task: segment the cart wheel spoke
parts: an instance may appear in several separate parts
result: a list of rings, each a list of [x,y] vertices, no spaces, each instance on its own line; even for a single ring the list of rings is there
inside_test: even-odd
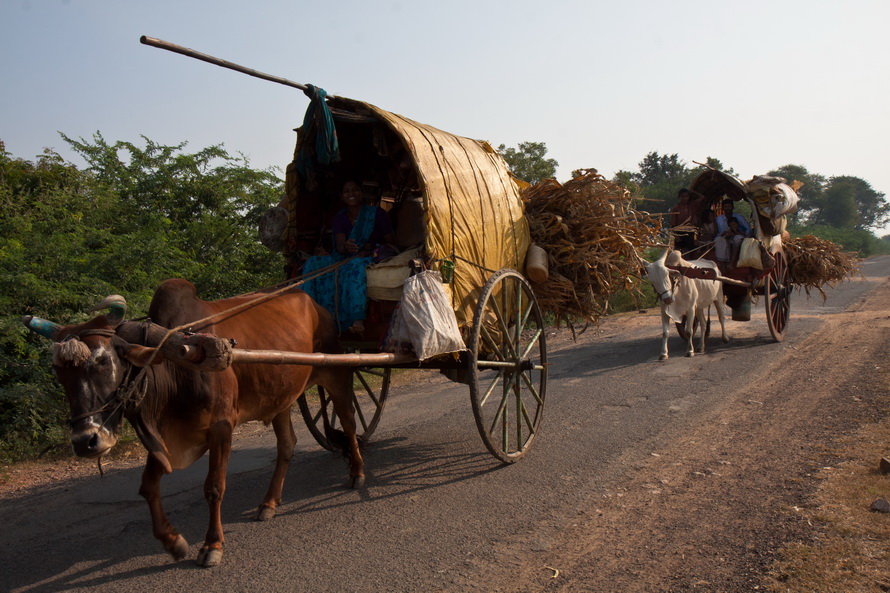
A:
[[[530,285],[518,272],[505,269],[494,274],[486,283],[480,295],[468,344],[469,350],[470,392],[476,424],[486,448],[499,460],[510,463],[522,458],[527,452],[539,430],[546,395],[547,357],[543,317]]]
[[[497,386],[503,378],[503,373],[498,372],[493,379],[490,384],[488,388],[485,392],[480,399],[480,405],[485,406],[490,396],[494,391]]]
[[[391,368],[373,369],[363,367],[357,367],[353,370],[354,382],[353,404],[355,407],[358,426],[358,437],[365,442],[371,437],[378,424],[388,396],[390,382]],[[325,449],[334,450],[327,438],[324,426],[327,421],[334,428],[339,428],[340,424],[333,410],[330,399],[322,387],[317,387],[317,394],[308,392],[301,395],[297,401],[302,417],[314,439]]]
[[[497,344],[495,337],[491,335],[488,329],[483,326],[481,328],[482,337],[488,350],[490,350],[490,354],[495,357],[495,360],[505,360],[502,353],[503,348]]]
[[[491,309],[495,314],[498,324],[498,328],[503,336],[500,341],[502,345],[507,347],[511,352],[504,352],[504,355],[509,356],[516,357],[516,353],[510,340],[510,331],[501,308],[497,303],[496,299],[492,298],[490,301]],[[506,299],[506,290],[502,290],[502,298]],[[507,310],[506,305],[503,310]]]

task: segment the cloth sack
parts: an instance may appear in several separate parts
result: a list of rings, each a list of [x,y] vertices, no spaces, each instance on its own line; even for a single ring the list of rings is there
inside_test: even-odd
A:
[[[759,270],[763,269],[760,250],[760,242],[755,238],[744,238],[741,244],[737,266],[742,267],[751,267]]]
[[[747,266],[758,270],[769,271],[775,266],[775,259],[761,242],[754,238],[745,238],[742,243],[740,248],[738,266]]]
[[[405,279],[404,291],[398,307],[398,335],[392,338],[397,341],[406,334],[418,359],[422,361],[443,354],[465,350],[465,345],[461,336],[454,311],[443,287],[440,272],[428,270]]]

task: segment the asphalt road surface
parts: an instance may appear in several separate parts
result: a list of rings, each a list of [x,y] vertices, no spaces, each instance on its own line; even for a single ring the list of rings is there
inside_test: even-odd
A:
[[[828,291],[828,301],[795,293],[787,340],[774,344],[768,332],[762,302],[753,309],[751,322],[728,322],[729,345],[712,336],[707,354],[683,358],[683,345],[675,334],[670,341],[671,359],[659,363],[660,325],[656,310],[608,319],[597,332],[588,331],[574,344],[565,330],[549,336],[551,365],[543,430],[528,456],[517,464],[503,466],[487,453],[477,433],[466,387],[448,382],[431,370],[402,373],[366,455],[367,486],[358,492],[344,488],[348,471],[342,459],[319,448],[296,416],[299,441],[277,517],[262,524],[251,519],[268,484],[275,452],[271,430],[253,423],[241,429],[232,458],[222,515],[227,537],[222,565],[204,570],[193,563],[207,526],[207,508],[201,491],[207,460],[163,478],[162,489],[169,518],[192,545],[188,559],[175,563],[152,536],[147,507],[137,494],[141,469],[113,469],[104,476],[56,482],[37,491],[0,500],[0,591],[176,592],[180,591],[349,592],[487,591],[498,588],[489,575],[509,575],[511,567],[536,554],[559,556],[560,535],[602,498],[616,492],[640,470],[632,461],[668,444],[676,431],[693,429],[724,393],[754,384],[830,316],[855,306],[874,288],[888,281],[890,256],[866,261],[863,276]]]

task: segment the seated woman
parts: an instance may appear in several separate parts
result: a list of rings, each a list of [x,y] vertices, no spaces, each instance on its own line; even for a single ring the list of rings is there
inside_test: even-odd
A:
[[[712,243],[717,235],[717,225],[715,212],[709,208],[704,208],[701,213],[701,217],[699,221],[699,233],[695,244],[700,247]]]
[[[305,282],[302,287],[313,299],[332,313],[340,331],[348,331],[358,334],[363,334],[367,302],[367,281],[365,269],[374,259],[374,252],[395,243],[393,227],[385,211],[377,207],[364,204],[361,186],[354,181],[348,181],[342,186],[341,199],[346,207],[335,215],[332,222],[334,241],[334,250],[332,254],[314,256],[308,259],[303,270],[304,278],[316,271],[349,258],[347,262],[333,270]]]

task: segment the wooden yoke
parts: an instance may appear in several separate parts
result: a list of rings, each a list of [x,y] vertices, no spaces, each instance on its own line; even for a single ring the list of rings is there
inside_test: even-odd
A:
[[[692,266],[676,266],[666,265],[667,268],[679,272],[680,274],[689,278],[711,280],[717,280],[718,278],[717,270],[710,268],[703,268]]]
[[[116,331],[117,335],[129,343],[157,348],[160,343],[160,350],[164,357],[175,363],[200,371],[222,371],[229,367],[233,360],[232,350],[233,346],[229,340],[211,334],[201,333],[189,334],[182,332],[174,332],[164,341],[164,337],[168,334],[169,329],[150,322],[125,321],[119,325]]]

